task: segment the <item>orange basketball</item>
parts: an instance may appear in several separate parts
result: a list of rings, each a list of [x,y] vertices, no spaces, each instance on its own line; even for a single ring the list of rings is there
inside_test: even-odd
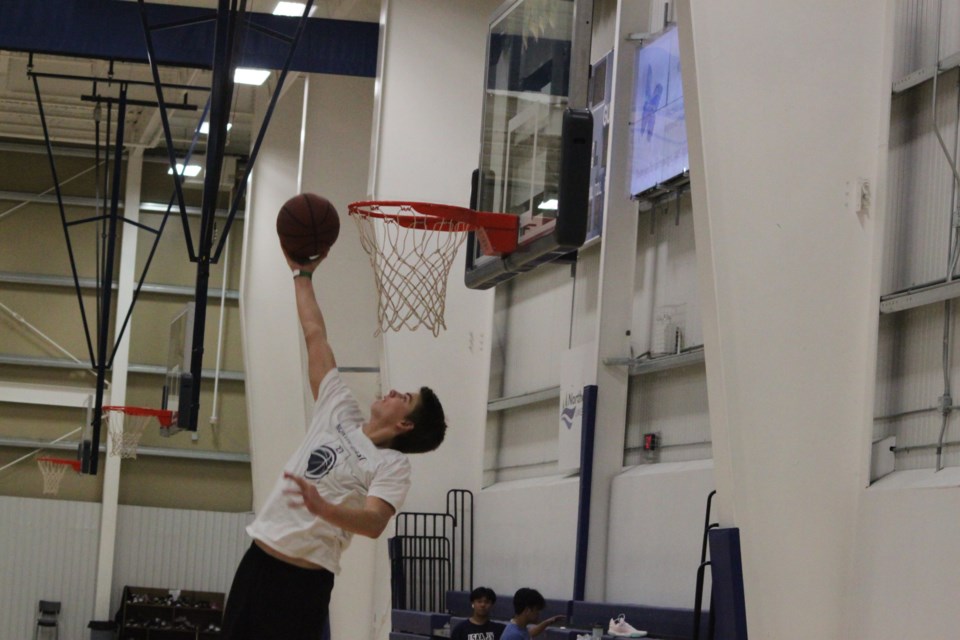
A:
[[[333,204],[324,197],[310,193],[303,193],[289,199],[281,208],[278,215],[276,226],[281,245],[286,253],[295,261],[306,264],[324,255],[337,240],[340,228],[339,216]]]

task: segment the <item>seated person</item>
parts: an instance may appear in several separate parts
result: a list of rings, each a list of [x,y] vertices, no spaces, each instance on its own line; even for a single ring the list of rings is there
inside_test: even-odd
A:
[[[473,589],[470,595],[472,614],[468,619],[461,622],[454,628],[451,634],[451,640],[500,640],[505,625],[489,620],[490,611],[496,600],[496,594],[491,588],[481,586]]]
[[[565,616],[557,615],[538,623],[540,614],[546,603],[542,595],[534,589],[528,588],[520,588],[515,594],[513,600],[515,615],[505,629],[500,640],[528,640],[541,634],[547,627],[556,622],[563,620]]]

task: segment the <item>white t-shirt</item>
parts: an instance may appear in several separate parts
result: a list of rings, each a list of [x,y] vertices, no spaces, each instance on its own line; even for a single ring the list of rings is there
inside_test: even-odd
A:
[[[323,379],[319,387],[310,427],[304,441],[285,466],[284,470],[304,477],[316,485],[321,496],[331,502],[361,509],[368,495],[383,499],[399,513],[410,485],[410,465],[406,455],[395,450],[377,448],[361,430],[365,421],[357,401],[342,380],[338,371],[334,368]],[[288,507],[289,497],[281,492],[290,484],[281,475],[255,520],[247,529],[248,534],[287,556],[303,559],[337,573],[340,569],[339,559],[342,552],[349,544],[352,534],[310,513],[305,507]]]

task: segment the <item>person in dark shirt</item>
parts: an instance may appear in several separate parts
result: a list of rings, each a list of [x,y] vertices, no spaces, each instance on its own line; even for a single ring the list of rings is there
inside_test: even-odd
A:
[[[490,620],[490,611],[496,600],[496,594],[491,588],[481,586],[472,590],[470,597],[472,612],[471,616],[457,625],[452,631],[450,640],[499,640],[505,625]]]

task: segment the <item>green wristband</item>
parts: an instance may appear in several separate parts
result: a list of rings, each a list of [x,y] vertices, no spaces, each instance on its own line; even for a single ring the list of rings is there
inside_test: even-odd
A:
[[[300,277],[304,277],[308,279],[312,279],[312,271],[307,270],[303,269],[298,269],[293,271],[293,277],[295,278]]]

